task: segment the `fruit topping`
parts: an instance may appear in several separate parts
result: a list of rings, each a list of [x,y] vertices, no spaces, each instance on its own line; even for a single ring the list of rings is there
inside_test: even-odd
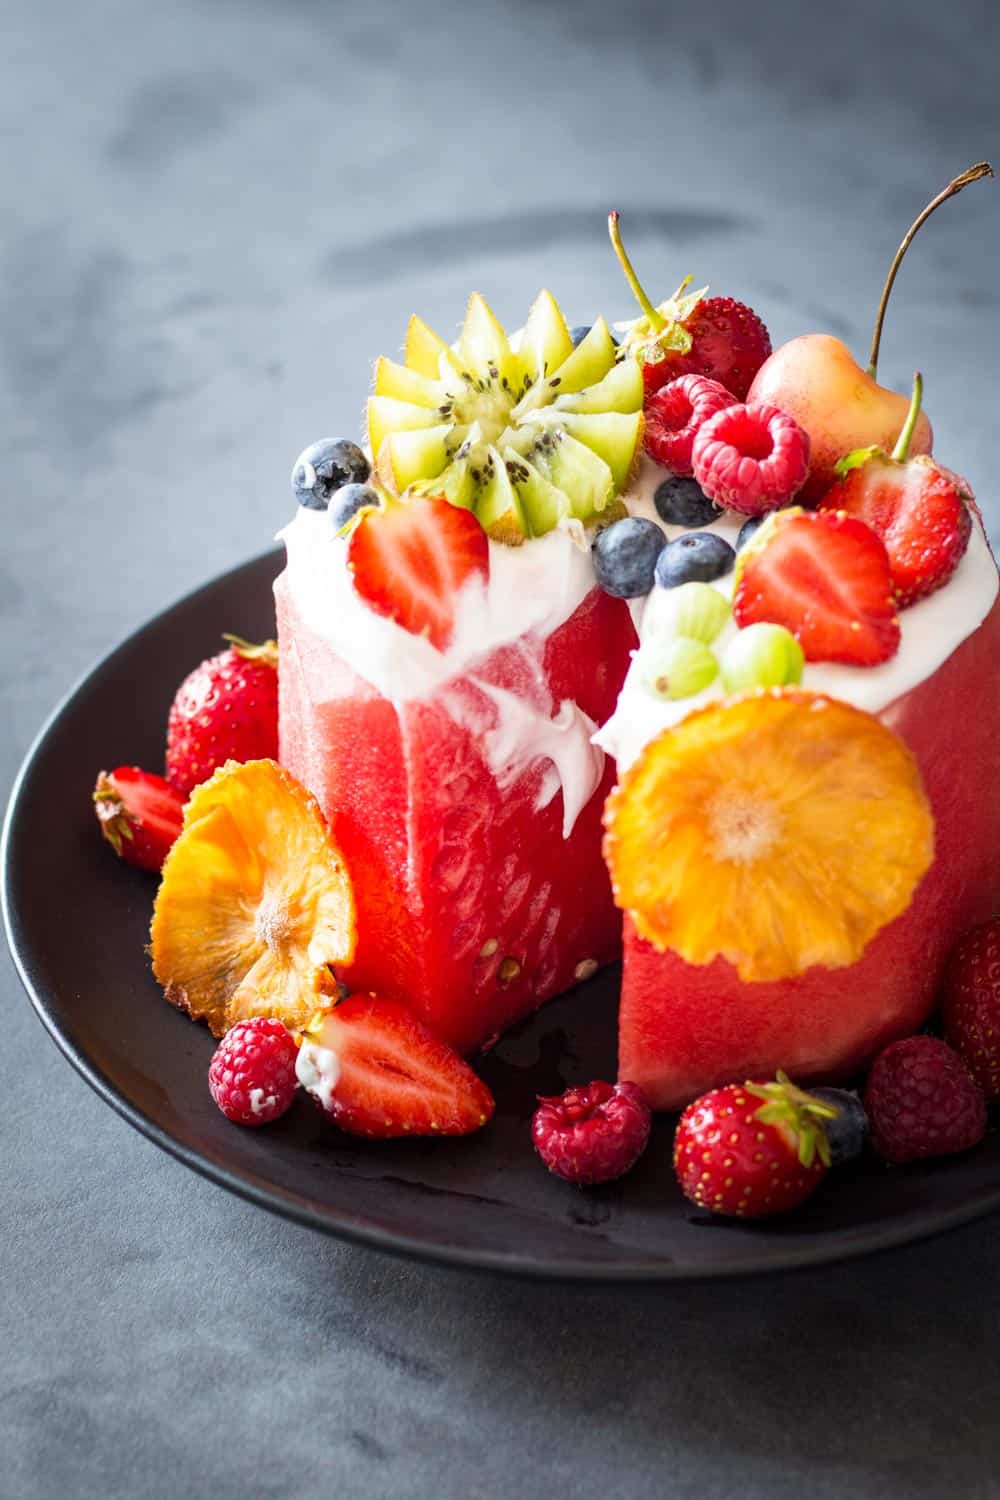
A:
[[[292,1029],[302,1026],[336,985],[330,966],[349,963],[355,948],[355,914],[350,880],[314,797],[271,759],[225,766],[193,792],[185,810],[183,830],[165,864],[151,924],[152,969],[170,1002],[206,1023],[218,1037],[238,1021],[257,1015],[275,1016]]]
[[[388,510],[364,513],[349,538],[348,564],[356,591],[376,613],[387,616],[412,634],[424,634],[440,652],[446,649],[452,637],[458,595],[463,586],[476,577],[484,583],[489,579],[489,552],[486,534],[475,515],[440,498],[418,496]]]
[[[723,681],[726,692],[735,693],[761,688],[789,686],[801,682],[804,668],[804,654],[798,641],[784,626],[760,622],[740,630],[723,655],[721,665]]]
[[[158,871],[181,831],[185,799],[177,789],[159,776],[134,767],[122,766],[109,773],[100,771],[93,794],[94,809],[103,835],[116,854],[129,864],[148,871]]]
[[[642,683],[652,695],[663,700],[681,700],[699,693],[709,686],[718,674],[718,663],[710,647],[701,641],[683,636],[678,636],[668,641],[652,641],[643,646],[639,654]]]
[[[833,968],[854,963],[877,932],[906,908],[933,857],[933,819],[914,758],[901,739],[875,717],[839,701],[789,689],[712,702],[651,741],[622,778],[607,803],[605,850],[617,905],[631,914],[640,935],[661,950],[670,949],[694,965],[725,957],[745,982],[785,979],[818,964]]]
[[[490,1091],[464,1060],[396,1000],[356,993],[328,1010],[317,1013],[304,1030],[297,1066],[298,1079],[331,1120],[344,1131],[363,1136],[385,1138],[413,1135],[465,1135],[480,1129],[492,1116],[495,1105]]]
[[[666,538],[661,528],[650,520],[636,517],[626,517],[602,529],[595,538],[592,549],[597,582],[606,593],[619,598],[631,598],[645,595],[652,591],[657,560],[666,545]]]
[[[976,927],[960,940],[950,958],[943,985],[943,1028],[946,1041],[959,1052],[988,1101],[1000,1100],[1000,921],[994,920]]]
[[[575,325],[570,330],[570,336],[573,347],[576,348],[589,334],[593,325]],[[613,329],[609,330],[612,339],[616,346],[620,342]]]
[[[270,1123],[285,1114],[293,1102],[297,1086],[296,1072],[297,1046],[283,1022],[271,1017],[259,1016],[235,1024],[218,1045],[211,1061],[208,1076],[210,1094],[223,1114],[232,1122],[253,1127]]]
[[[776,407],[765,405],[730,405],[702,424],[695,435],[692,453],[693,474],[706,494],[717,504],[750,515],[762,514],[787,504],[801,486],[808,471],[809,437],[795,420]]]
[[[687,277],[672,299],[655,308],[642,286],[625,251],[620,232],[618,212],[609,214],[609,229],[613,248],[643,314],[629,329],[622,346],[636,355],[641,362],[647,395],[658,390],[669,381],[687,374],[703,375],[722,384],[737,400],[743,400],[758,369],[771,353],[771,341],[764,324],[752,309],[727,297],[705,298],[706,288],[684,295],[692,277]]]
[[[364,483],[369,478],[370,466],[367,457],[359,446],[347,440],[323,439],[306,448],[296,461],[291,478],[292,489],[298,504],[310,509],[325,510],[336,491],[349,483]]]
[[[976,1145],[986,1132],[987,1112],[983,1095],[962,1059],[942,1039],[920,1034],[892,1044],[877,1057],[869,1072],[864,1101],[870,1124],[872,1147],[885,1161],[896,1164],[965,1151]]]
[[[875,445],[846,455],[836,466],[841,477],[822,500],[820,510],[846,513],[866,523],[883,541],[888,555],[893,589],[898,606],[903,609],[947,584],[966,550],[971,532],[970,490],[964,481],[926,455],[907,457],[922,400],[922,378],[916,373],[910,411],[891,456]]]
[[[278,651],[273,639],[255,646],[234,635],[225,635],[229,648],[199,664],[177,689],[169,714],[166,751],[166,770],[169,781],[186,795],[227,762],[277,758],[278,750]]]
[[[830,1153],[830,1166],[839,1166],[857,1158],[864,1152],[869,1136],[869,1125],[867,1115],[860,1097],[855,1091],[831,1087],[816,1087],[809,1090],[811,1097],[831,1107],[832,1115],[823,1122]]]
[[[872,667],[891,658],[899,648],[900,627],[892,589],[889,561],[884,544],[864,522],[837,512],[808,513],[794,507],[771,516],[739,555],[733,604],[734,617],[741,627],[761,621],[784,625],[798,640],[808,661],[833,661]]]
[[[692,449],[696,433],[709,418],[735,402],[733,395],[717,382],[698,375],[686,375],[673,380],[653,394],[646,402],[644,440],[646,451],[652,459],[678,476],[690,476],[692,472]],[[684,489],[678,484],[672,492],[663,484],[657,492],[676,497],[667,504],[679,513],[676,521],[657,506],[664,520],[678,525],[705,525],[712,515],[704,515],[706,505],[714,515],[715,508],[695,482]],[[703,513],[699,519],[686,520],[682,517],[700,508]]]
[[[767,518],[766,513],[761,515],[749,517],[742,525],[736,539],[735,550],[739,553],[753,537]]]
[[[579,1185],[593,1185],[617,1179],[632,1169],[647,1147],[652,1121],[651,1109],[638,1086],[627,1081],[614,1085],[596,1080],[587,1085],[572,1087],[560,1096],[541,1097],[532,1122],[532,1138],[535,1149],[549,1171],[564,1180]]]
[[[759,1218],[791,1211],[810,1197],[824,1177],[832,1159],[826,1129],[836,1109],[798,1088],[779,1070],[776,1082],[731,1084],[707,1093],[687,1107],[678,1122],[674,1145],[674,1166],[681,1189],[691,1202],[714,1213],[737,1218]]]
[[[755,378],[749,394],[749,401],[772,403],[789,412],[810,436],[810,473],[799,495],[803,504],[816,504],[835,479],[835,464],[847,452],[872,444],[890,448],[908,409],[906,397],[878,384],[876,377],[883,319],[894,279],[902,259],[916,232],[935,209],[970,183],[993,174],[985,161],[960,174],[922,211],[900,244],[882,291],[867,370],[861,368],[844,342],[828,334],[806,334],[790,341],[770,356]],[[932,428],[925,414],[921,413],[913,434],[911,453],[930,453],[932,446]]]
[[[666,596],[665,607],[661,607],[657,613],[654,638],[660,640],[674,636],[685,636],[711,646],[730,617],[730,606],[724,595],[717,589],[706,583],[694,581],[672,588]]]
[[[382,498],[376,488],[370,484],[352,483],[343,486],[331,497],[328,513],[332,530],[337,534],[341,533],[363,509],[379,509],[382,505]]]
[[[460,338],[453,350],[417,318],[410,321],[404,367],[384,358],[377,363],[374,394],[368,404],[368,436],[381,482],[399,495],[412,486],[475,512],[491,538],[511,545],[552,530],[564,516],[590,522],[626,485],[641,445],[643,384],[638,365],[628,356],[616,364],[617,347],[603,318],[596,320],[576,346],[552,294],[543,291],[534,303],[516,350],[481,295],[471,297]]]
[[[733,548],[724,538],[714,533],[694,532],[674,539],[665,546],[657,559],[655,581],[661,588],[672,589],[693,581],[708,582],[726,575],[733,569],[736,556]]]
[[[686,529],[705,527],[718,519],[721,513],[718,507],[706,497],[694,478],[677,476],[666,479],[657,487],[653,497],[655,509],[665,524],[682,527]]]

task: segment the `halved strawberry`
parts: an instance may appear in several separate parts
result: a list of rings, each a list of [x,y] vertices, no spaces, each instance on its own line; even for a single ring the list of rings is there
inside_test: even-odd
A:
[[[356,994],[317,1016],[303,1034],[297,1073],[299,1080],[339,1128],[354,1134],[384,1138],[411,1135],[464,1135],[479,1129],[491,1118],[495,1106],[491,1092],[459,1055],[432,1033],[401,1002],[372,995]]]
[[[902,609],[942,587],[951,577],[966,550],[971,533],[971,491],[965,481],[927,455],[906,457],[922,399],[922,379],[916,374],[910,411],[892,456],[876,446],[846,455],[836,466],[841,477],[819,503],[822,511],[842,511],[865,522],[884,542],[889,558],[892,582],[898,606]]]
[[[412,634],[425,634],[438,650],[445,650],[452,637],[456,597],[464,582],[477,573],[485,582],[490,573],[487,535],[474,514],[437,497],[421,497],[381,510],[363,513],[349,540],[348,564],[357,591],[376,612],[389,617]]]
[[[94,807],[104,837],[118,855],[128,863],[150,871],[159,871],[171,847],[181,832],[184,803],[184,797],[163,778],[135,767],[122,766],[110,773],[103,771],[99,773],[93,794]]]
[[[774,512],[739,555],[733,606],[734,618],[741,627],[760,621],[783,625],[796,636],[808,661],[830,661],[872,666],[891,658],[899,648],[900,632],[885,545],[865,523],[838,512],[808,513],[796,507]]]

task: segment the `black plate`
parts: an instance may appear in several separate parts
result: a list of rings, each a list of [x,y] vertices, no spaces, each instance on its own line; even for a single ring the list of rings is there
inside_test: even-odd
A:
[[[9,940],[24,984],[42,1021],[66,1056],[99,1093],[133,1125],[195,1170],[266,1208],[365,1244],[445,1263],[557,1278],[624,1281],[725,1276],[835,1261],[927,1236],[1000,1207],[1000,1134],[965,1158],[890,1172],[871,1161],[834,1174],[809,1205],[785,1222],[753,1227],[714,1221],[689,1209],[675,1185],[671,1167],[672,1122],[660,1120],[649,1153],[624,1182],[584,1193],[547,1176],[530,1149],[529,1122],[536,1094],[559,1092],[570,1083],[614,1074],[617,970],[608,970],[506,1036],[480,1067],[497,1098],[497,1117],[481,1135],[456,1142],[365,1143],[337,1134],[304,1098],[275,1126],[255,1132],[228,1125],[208,1096],[206,1076],[212,1038],[162,1001],[144,953],[154,882],[112,858],[99,836],[89,802],[96,769],[115,763],[161,764],[166,707],[181,676],[229,630],[257,639],[274,632],[270,585],[282,561],[275,551],[219,578],[156,618],[100,663],[52,716],[28,756],[11,799],[4,835],[4,911]]]

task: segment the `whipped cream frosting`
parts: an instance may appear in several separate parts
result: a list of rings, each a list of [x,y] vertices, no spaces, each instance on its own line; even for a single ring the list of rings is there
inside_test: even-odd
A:
[[[299,1083],[312,1097],[316,1098],[327,1112],[331,1110],[333,1097],[341,1072],[339,1057],[334,1051],[307,1040],[302,1042],[296,1058],[296,1076]]]
[[[579,529],[568,526],[516,548],[489,542],[490,578],[485,589],[479,579],[470,579],[459,595],[452,642],[445,652],[372,611],[357,593],[347,568],[347,542],[335,536],[325,514],[302,508],[280,535],[287,551],[287,579],[305,623],[381,695],[397,705],[438,695],[455,718],[481,735],[488,763],[503,787],[539,760],[550,762],[536,806],[546,806],[562,787],[564,804],[563,833],[566,838],[603,776],[604,752],[591,741],[597,726],[572,701],[552,702],[543,670],[544,643],[573,614],[595,585],[589,545]],[[524,693],[512,694],[485,681],[474,672],[496,649],[517,644],[523,663]],[[467,695],[447,690],[459,680],[471,682],[486,699],[487,714],[477,714]]]
[[[900,612],[901,642],[893,658],[873,668],[834,663],[805,663],[802,688],[841,699],[869,712],[879,713],[931,675],[984,620],[995,600],[998,586],[997,570],[979,517],[975,514],[968,550],[946,587]],[[649,596],[632,602],[632,611],[640,641],[613,716],[597,733],[596,742],[617,760],[619,772],[631,764],[650,740],[694,710],[724,694],[721,675],[702,693],[682,700],[662,702],[643,683],[643,650],[651,651],[669,628],[670,590],[655,588]],[[654,509],[653,494],[665,472],[647,459],[627,500],[631,513],[656,521],[671,540],[686,533],[684,528],[664,525]],[[746,517],[730,511],[702,530],[718,533],[735,546],[736,537]],[[731,617],[712,646],[719,658],[739,631]],[[733,596],[734,572],[713,583],[728,600]]]

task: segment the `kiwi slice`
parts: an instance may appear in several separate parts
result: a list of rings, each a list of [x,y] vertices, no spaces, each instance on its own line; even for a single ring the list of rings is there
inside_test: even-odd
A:
[[[378,480],[396,495],[408,490],[444,495],[452,503],[474,510],[490,536],[512,545],[547,532],[568,516],[588,523],[601,514],[627,483],[641,446],[643,385],[639,363],[618,350],[603,319],[598,319],[576,349],[556,300],[544,290],[534,303],[519,337],[512,343],[481,295],[472,295],[458,341],[450,347],[419,318],[412,318],[407,332],[404,365],[383,357],[376,364],[374,392],[368,403],[368,433]]]

